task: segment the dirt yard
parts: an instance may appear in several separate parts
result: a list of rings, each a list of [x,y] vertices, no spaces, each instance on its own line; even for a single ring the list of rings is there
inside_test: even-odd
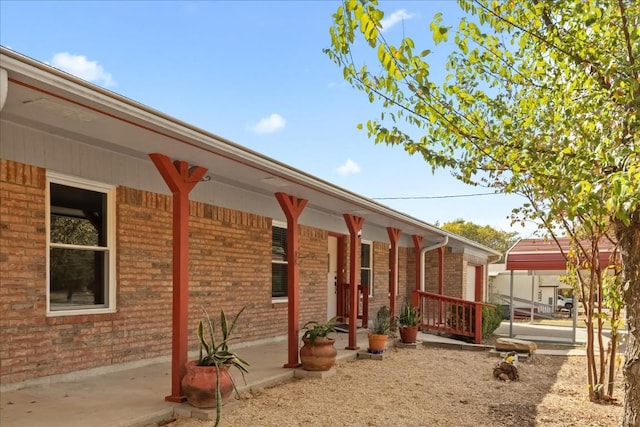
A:
[[[326,380],[308,379],[296,380],[270,388],[243,395],[244,400],[223,409],[221,426],[457,426],[483,426],[508,427],[558,426],[605,427],[619,425],[622,415],[622,404],[598,405],[590,403],[587,398],[586,364],[584,357],[537,356],[533,362],[520,361],[518,367],[519,381],[506,383],[494,378],[491,372],[500,359],[487,353],[434,348],[390,349],[383,360],[354,360],[337,363],[337,375]],[[173,427],[204,427],[214,423],[188,419],[179,419],[167,425]],[[621,401],[624,397],[619,377],[615,397]]]

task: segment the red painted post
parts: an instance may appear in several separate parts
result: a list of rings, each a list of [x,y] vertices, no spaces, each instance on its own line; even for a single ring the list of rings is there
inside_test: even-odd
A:
[[[358,235],[361,230],[364,223],[364,218],[349,214],[344,214],[345,221],[350,233],[350,253],[349,260],[350,264],[349,275],[350,280],[349,293],[349,303],[350,307],[349,314],[349,330],[348,345],[345,349],[354,350],[360,349],[357,345],[357,324],[358,302],[358,286],[360,271],[360,266],[358,262],[359,258],[359,252],[360,248]]]
[[[475,304],[474,302],[476,316],[475,317],[475,333],[474,340],[475,344],[482,344],[482,310],[483,304],[476,302]]]
[[[148,155],[160,173],[173,195],[173,294],[172,317],[172,376],[171,380],[172,388],[171,394],[164,399],[171,402],[181,402],[185,400],[181,389],[181,380],[186,372],[185,366],[188,355],[188,266],[189,262],[188,249],[189,193],[206,173],[208,169],[200,167],[189,168],[188,162],[176,161],[172,163],[169,157],[158,153],[153,153]]]
[[[389,274],[390,310],[391,318],[395,317],[396,294],[398,274],[397,258],[398,248],[397,244],[402,230],[388,226],[387,229],[391,245],[389,256]]]
[[[475,335],[475,344],[481,344],[482,340],[482,304],[478,304],[478,302],[482,302],[483,296],[482,288],[484,276],[484,268],[481,264],[475,267],[475,301],[476,315],[475,324],[476,328]]]
[[[286,368],[295,368],[300,366],[298,356],[299,300],[299,270],[298,257],[299,251],[298,234],[298,219],[307,203],[307,200],[288,195],[279,191],[275,196],[287,218],[287,236],[288,288],[287,292],[288,300],[288,362],[283,366]]]

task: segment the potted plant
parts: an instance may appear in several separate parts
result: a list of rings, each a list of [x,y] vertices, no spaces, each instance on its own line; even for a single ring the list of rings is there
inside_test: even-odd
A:
[[[388,336],[392,326],[391,315],[388,306],[382,306],[377,312],[376,316],[373,321],[372,327],[368,335],[369,347],[368,352],[374,354],[380,354],[384,352]]]
[[[221,309],[220,320],[221,340],[216,340],[214,323],[203,306],[203,319],[198,323],[197,335],[200,346],[199,359],[187,362],[186,366],[187,372],[182,380],[182,390],[187,400],[192,406],[200,408],[209,408],[216,407],[216,427],[220,420],[222,403],[234,391],[239,396],[234,380],[229,371],[230,367],[236,367],[241,373],[244,381],[244,373],[248,371],[248,363],[227,347],[232,338],[232,334],[239,316],[244,311],[245,306],[235,315],[229,324],[225,312]]]
[[[303,345],[300,351],[300,357],[302,368],[309,371],[326,371],[332,368],[335,363],[337,352],[334,347],[335,339],[328,336],[331,333],[335,331],[335,323],[338,317],[334,317],[323,323],[313,320],[306,323],[303,327],[305,331],[302,337]]]
[[[417,339],[418,328],[421,322],[421,315],[419,309],[410,304],[405,304],[399,314],[397,319],[399,327],[400,337],[402,343],[415,343]]]

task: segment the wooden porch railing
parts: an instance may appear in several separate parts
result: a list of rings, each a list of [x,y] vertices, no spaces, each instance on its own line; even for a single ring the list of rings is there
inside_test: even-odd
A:
[[[368,285],[358,285],[358,301],[362,301],[362,304],[358,303],[356,318],[362,320],[361,325],[364,329],[368,327],[368,297],[369,293],[368,289]],[[347,321],[350,312],[349,299],[349,292],[350,284],[346,283],[339,284],[339,291],[337,297],[337,315]]]
[[[420,310],[422,317],[422,322],[420,326],[423,329],[470,337],[474,338],[474,342],[479,345],[482,341],[482,307],[491,305],[480,302],[477,302],[431,293],[419,291],[414,291],[413,296],[413,302]]]

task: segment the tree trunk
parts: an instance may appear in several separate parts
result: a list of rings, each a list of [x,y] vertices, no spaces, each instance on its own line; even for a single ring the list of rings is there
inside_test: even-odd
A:
[[[616,237],[620,247],[622,258],[622,278],[624,301],[627,313],[626,317],[628,334],[623,371],[625,379],[625,394],[623,427],[640,427],[640,210],[635,210],[631,216],[631,221],[629,225],[624,225],[619,221],[615,221]]]

